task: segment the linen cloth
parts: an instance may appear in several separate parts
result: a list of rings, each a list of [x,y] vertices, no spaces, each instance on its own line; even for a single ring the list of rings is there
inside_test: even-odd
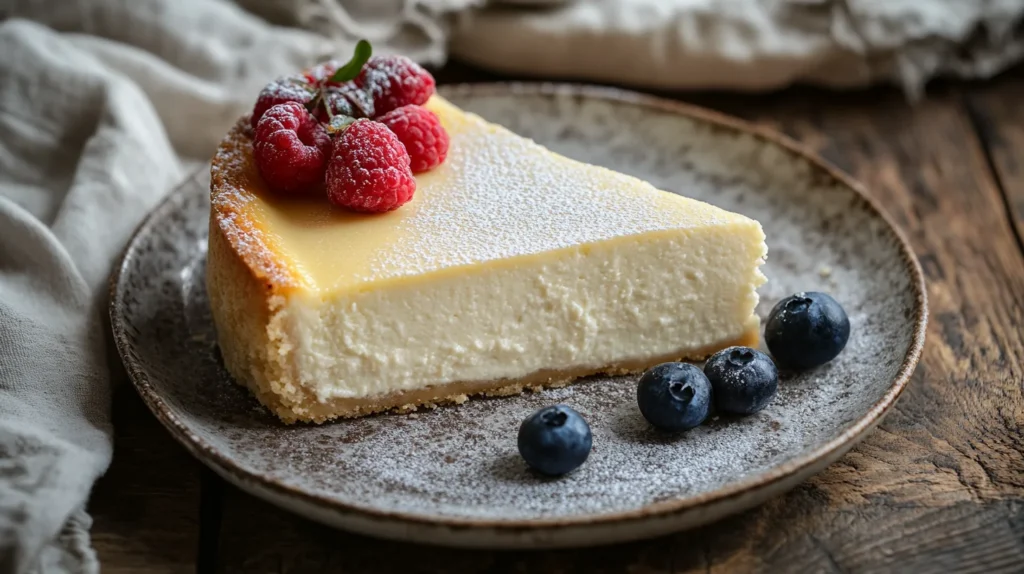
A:
[[[440,64],[447,56],[448,39],[458,56],[496,69],[668,87],[717,87],[759,89],[803,80],[845,85],[895,80],[913,91],[938,72],[985,77],[1019,57],[1021,1],[977,2],[931,1],[928,16],[907,2],[753,2],[746,0],[519,0],[135,0],[18,0],[0,3],[0,572],[96,572],[99,566],[89,543],[88,494],[111,461],[110,388],[123,373],[106,337],[106,281],[112,265],[138,221],[178,182],[207,161],[225,130],[246,111],[266,80],[331,56],[345,57],[360,36],[373,40],[376,52],[403,52],[425,63]],[[901,8],[884,17],[858,19],[853,13],[876,14],[882,5]]]
[[[498,9],[493,5],[466,13],[452,33],[451,52],[460,59],[503,72],[549,77],[570,78],[669,90],[701,88],[759,91],[800,83],[837,88],[859,87],[882,83],[899,85],[911,99],[919,98],[927,81],[938,76],[985,79],[1024,57],[1024,0],[580,0],[544,10]]]
[[[24,2],[8,8],[0,27],[0,572],[96,572],[99,566],[88,540],[89,517],[85,511],[89,490],[111,461],[110,389],[113,377],[121,375],[119,359],[111,357],[106,334],[106,282],[113,262],[141,217],[172,187],[207,159],[229,126],[249,108],[266,79],[308,65],[329,55],[350,53],[356,36],[371,36],[392,47],[401,47],[402,32],[388,44],[389,30],[352,28],[346,38],[275,27],[231,3],[200,0],[68,1]],[[407,47],[438,58],[444,37],[412,36]],[[395,12],[391,21],[399,24],[406,14]]]

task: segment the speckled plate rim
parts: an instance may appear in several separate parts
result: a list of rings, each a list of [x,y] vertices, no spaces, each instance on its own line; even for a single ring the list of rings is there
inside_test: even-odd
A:
[[[897,401],[911,379],[924,347],[928,315],[927,294],[923,271],[905,235],[857,181],[786,135],[709,109],[617,88],[572,84],[509,82],[447,85],[438,89],[443,95],[456,97],[517,96],[565,96],[610,101],[681,115],[731,131],[750,134],[770,145],[778,145],[853,192],[863,207],[886,224],[887,231],[896,242],[914,291],[913,337],[888,392],[862,416],[828,442],[768,470],[716,490],[683,499],[656,502],[631,511],[553,519],[488,520],[447,517],[429,517],[352,506],[284,484],[279,480],[244,469],[194,433],[176,416],[150,382],[146,370],[133,351],[120,310],[124,307],[124,280],[129,260],[141,236],[145,235],[155,220],[177,207],[182,195],[173,190],[136,228],[110,278],[109,316],[116,346],[132,382],[151,411],[186,449],[225,478],[276,502],[294,500],[325,522],[342,522],[323,518],[322,513],[344,514],[384,536],[386,529],[371,527],[380,522],[439,528],[446,532],[468,529],[485,529],[496,532],[537,534],[546,530],[573,527],[625,526],[629,523],[656,518],[662,523],[676,523],[671,519],[678,516],[680,524],[652,529],[658,532],[693,526],[750,508],[769,496],[789,489],[845,454],[880,422]],[[685,520],[682,516],[701,507],[723,508],[731,502],[737,503],[729,510],[718,512],[710,509],[705,519]],[[441,536],[408,532],[403,536],[390,537],[429,542],[441,542]],[[593,543],[640,538],[635,535],[605,535],[588,540]],[[566,546],[572,543],[544,543],[542,537],[530,536],[540,546]],[[519,546],[523,544],[500,544],[496,546]],[[471,542],[467,546],[488,546]]]

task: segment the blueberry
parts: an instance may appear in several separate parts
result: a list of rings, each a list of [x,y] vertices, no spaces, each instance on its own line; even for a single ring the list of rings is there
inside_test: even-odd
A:
[[[778,384],[778,371],[768,354],[746,347],[730,347],[715,354],[706,363],[704,372],[711,384],[716,408],[721,412],[746,415],[760,411],[770,402],[777,392]]]
[[[808,369],[822,365],[834,359],[844,348],[850,336],[850,322],[842,306],[828,295],[820,292],[806,292],[792,295],[778,302],[770,313],[765,328],[765,341],[776,362],[782,367],[797,370]]]
[[[579,413],[566,405],[554,405],[538,410],[525,419],[520,427],[518,435],[518,449],[520,454],[530,467],[543,474],[555,476],[568,473],[582,465],[588,457],[592,444],[592,435],[589,426]]]
[[[658,429],[669,431],[678,431],[685,430],[698,426],[707,418],[710,409],[712,388],[707,378],[699,368],[691,364],[670,362],[658,365],[646,371],[639,380],[637,388],[637,399],[638,405],[645,419]]]

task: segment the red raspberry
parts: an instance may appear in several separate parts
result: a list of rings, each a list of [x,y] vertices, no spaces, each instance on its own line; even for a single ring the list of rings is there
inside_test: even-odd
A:
[[[373,56],[365,65],[356,80],[356,84],[369,91],[373,98],[376,115],[382,115],[402,106],[411,104],[420,105],[426,102],[435,90],[435,81],[431,74],[415,62],[404,56]]]
[[[318,64],[306,70],[303,74],[311,84],[314,84],[324,80],[334,74],[338,67],[340,67],[344,63],[333,59]]]
[[[375,120],[384,124],[393,131],[406,148],[411,160],[411,169],[415,174],[430,170],[444,161],[449,147],[449,137],[436,114],[418,105],[406,105],[391,111]]]
[[[335,138],[332,154],[327,168],[326,181],[328,198],[335,204],[353,210],[367,212],[384,212],[393,210],[409,201],[415,192],[416,183],[410,167],[409,155],[395,134],[381,123],[365,119],[358,119]]]
[[[266,111],[275,105],[286,102],[297,102],[303,105],[308,104],[316,94],[316,89],[304,75],[294,75],[276,79],[262,89],[256,101],[251,118],[251,126],[255,129],[258,123]]]
[[[318,120],[325,123],[329,121],[329,116],[325,108],[330,105],[332,115],[343,115],[358,118],[366,117],[371,119],[374,115],[374,108],[372,99],[368,92],[358,87],[352,81],[341,84],[328,84],[323,91],[324,101],[318,104],[314,112]]]
[[[289,192],[299,192],[311,190],[322,184],[331,146],[331,140],[325,129],[299,102],[286,102],[274,106],[266,111],[256,127],[253,146],[255,161],[262,176],[273,189]]]

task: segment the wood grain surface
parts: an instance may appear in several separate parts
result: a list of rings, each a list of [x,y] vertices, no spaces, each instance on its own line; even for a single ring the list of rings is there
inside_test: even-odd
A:
[[[92,540],[104,573],[154,572],[163,574],[194,572],[196,564],[200,529],[199,513],[201,492],[200,477],[201,466],[164,429],[146,407],[131,385],[125,381],[118,384],[114,392],[115,455],[111,467],[94,488],[88,509],[93,518]]]
[[[540,552],[462,551],[375,540],[322,527],[261,502],[210,476],[172,441],[128,388],[115,393],[117,440],[114,465],[96,489],[90,509],[96,520],[92,533],[105,571],[298,572],[795,572],[1024,572],[1024,241],[1024,71],[1017,70],[988,83],[934,87],[925,100],[912,106],[896,91],[883,89],[844,94],[799,88],[765,96],[691,95],[676,97],[762,123],[789,134],[862,181],[908,235],[927,275],[931,316],[925,353],[910,386],[883,424],[848,455],[796,489],[746,513],[700,529],[648,541],[590,549]],[[503,79],[454,65],[436,74],[441,82]]]
[[[965,105],[975,123],[976,128],[988,154],[990,166],[1000,184],[1009,215],[1013,221],[1018,239],[1018,245],[1024,252],[1024,80],[1021,73],[1002,76],[994,81],[967,91]]]

